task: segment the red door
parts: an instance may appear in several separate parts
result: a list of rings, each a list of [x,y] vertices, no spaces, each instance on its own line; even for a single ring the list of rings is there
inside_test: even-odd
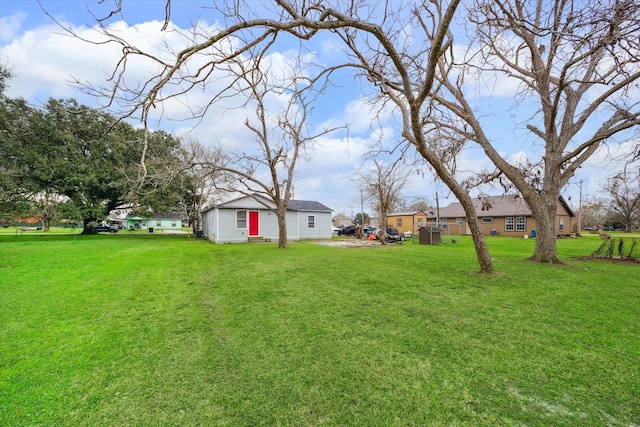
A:
[[[259,234],[259,212],[255,211],[250,211],[249,214],[249,236],[258,236]]]

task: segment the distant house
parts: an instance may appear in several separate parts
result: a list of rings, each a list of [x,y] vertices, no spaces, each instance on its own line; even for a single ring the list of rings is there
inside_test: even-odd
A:
[[[26,217],[22,218],[14,218],[13,220],[13,224],[15,227],[24,226],[42,226],[42,223],[40,219],[36,217]]]
[[[277,218],[272,209],[275,209],[275,203],[259,195],[245,196],[213,206],[203,211],[202,215],[204,236],[217,243],[241,243],[248,242],[250,238],[264,238],[276,242],[279,237]],[[317,201],[289,200],[286,216],[287,240],[318,239],[330,239],[332,234],[331,209]],[[255,200],[259,199],[262,203]]]
[[[333,216],[332,222],[335,227],[350,225],[353,223],[353,218],[345,215],[343,214],[339,214],[334,217]]]
[[[182,220],[183,222],[182,214],[175,212],[171,212],[169,213],[163,213],[155,214],[151,217],[147,217],[135,215],[127,215],[126,220],[126,228],[131,229],[147,229],[151,228],[159,230],[180,230],[182,227]]]
[[[473,203],[483,234],[488,235],[498,235],[520,237],[536,229],[536,223],[528,206],[522,197],[510,195],[473,198]],[[395,227],[400,231],[412,231],[411,227],[419,228],[418,223],[422,221],[431,225],[436,225],[452,234],[470,234],[465,212],[460,203],[456,202],[440,209],[431,209],[427,212],[408,213],[404,212],[392,213],[388,215],[388,224]],[[576,215],[561,196],[557,204],[555,229],[557,235],[567,235],[571,233],[571,224]]]
[[[397,212],[393,212],[387,216],[387,227],[394,227],[401,233],[409,232],[413,235],[417,234],[420,228],[432,223],[432,221],[427,213],[420,211],[401,211]]]

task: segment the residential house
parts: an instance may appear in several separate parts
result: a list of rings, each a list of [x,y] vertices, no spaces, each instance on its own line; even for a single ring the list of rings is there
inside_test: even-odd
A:
[[[250,238],[261,238],[278,241],[279,231],[274,202],[264,197],[255,194],[251,196],[245,196],[213,206],[203,211],[203,232],[205,237],[217,243],[241,243],[248,242]],[[330,239],[332,234],[332,210],[326,206],[316,201],[289,200],[286,216],[287,240],[315,239]]]
[[[528,206],[522,196],[506,195],[499,196],[479,197],[473,198],[473,202],[483,234],[521,237],[529,234],[536,229],[536,223]],[[403,226],[405,221],[414,226],[420,219],[430,224],[437,225],[448,233],[456,235],[463,234],[470,234],[465,212],[460,203],[456,202],[437,210],[432,209],[423,216],[416,212],[414,216],[409,217],[404,213],[393,213],[388,216],[388,224],[402,230],[397,225],[398,220],[402,220]],[[558,235],[571,235],[572,223],[576,215],[562,197],[558,201],[557,207],[555,229]]]
[[[182,214],[175,212],[170,212],[168,213],[159,213],[149,217],[129,214],[126,218],[126,228],[131,229],[143,229],[166,230],[182,230],[183,220]]]
[[[336,227],[351,225],[353,222],[353,218],[343,214],[339,214],[332,218],[332,224]]]
[[[387,227],[394,227],[402,234],[409,232],[413,235],[417,235],[419,229],[424,226],[431,223],[427,213],[420,211],[401,211],[397,212],[393,212],[387,216]]]

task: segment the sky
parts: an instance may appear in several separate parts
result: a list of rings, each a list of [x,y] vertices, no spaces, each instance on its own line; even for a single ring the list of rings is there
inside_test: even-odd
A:
[[[74,81],[98,87],[105,85],[121,54],[114,44],[91,44],[65,34],[61,26],[68,26],[84,38],[96,41],[101,39],[94,28],[96,17],[104,17],[112,8],[114,0],[106,0],[100,4],[97,0],[0,0],[0,63],[9,67],[15,76],[8,82],[7,96],[25,98],[33,105],[42,105],[50,98],[75,98],[84,104],[97,107],[105,104],[105,99],[93,97],[82,91]],[[354,175],[362,166],[364,154],[379,140],[399,138],[397,131],[388,125],[379,126],[367,109],[367,89],[345,71],[331,91],[314,105],[312,121],[318,130],[322,126],[348,126],[348,132],[342,129],[320,138],[297,170],[293,198],[301,200],[316,200],[332,208],[335,213],[354,215],[360,211],[360,192]],[[211,109],[199,124],[188,120],[189,106],[200,105],[226,80],[221,77],[200,91],[189,95],[189,99],[166,103],[155,114],[152,125],[180,135],[192,135],[205,144],[223,143],[238,148],[251,137],[244,123],[251,113],[238,99],[228,99]],[[113,16],[109,21],[110,28],[117,34],[151,50],[162,48],[158,35],[164,23],[164,1],[124,0],[122,15]],[[505,119],[510,104],[505,101],[514,95],[511,88],[493,84],[476,100],[494,108],[487,122],[487,130],[502,148],[505,158],[517,159],[528,156],[528,142],[517,135]],[[606,159],[606,148],[593,156],[563,191],[571,206],[577,208],[581,188],[583,199],[597,195],[604,180],[619,171],[620,165]],[[183,0],[173,2],[172,23],[178,31],[170,32],[166,40],[176,50],[184,42],[180,35],[190,29],[195,21],[199,21],[203,29],[213,29],[219,24],[209,10],[198,7],[199,0]],[[444,186],[427,173],[415,175],[402,193],[408,204],[418,198],[426,198],[433,206],[438,196],[441,207],[455,200]],[[457,162],[462,170],[477,170],[490,164],[479,150],[466,150]],[[329,39],[318,38],[310,47],[310,53],[316,58],[330,58],[335,48]],[[143,81],[153,71],[143,64],[130,64],[128,71],[129,82]],[[272,57],[273,64],[286,61],[291,47],[284,43]],[[86,4],[90,4],[95,17],[87,11]],[[140,125],[135,115],[130,121],[135,125]],[[374,214],[365,202],[365,213]],[[502,194],[500,189],[494,189],[492,195]],[[609,150],[618,151],[618,147],[610,146]]]

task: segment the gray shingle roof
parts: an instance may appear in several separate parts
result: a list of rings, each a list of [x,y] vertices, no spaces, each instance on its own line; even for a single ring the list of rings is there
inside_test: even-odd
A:
[[[512,195],[500,195],[502,196],[477,197],[473,197],[472,201],[478,217],[532,216],[531,210],[525,201],[523,197]],[[466,216],[461,204],[456,202],[440,209],[440,217],[445,218],[463,218]],[[576,216],[564,199],[561,196],[559,200],[567,210],[570,216]]]
[[[183,219],[183,215],[181,213],[177,212],[168,212],[166,213],[161,213],[155,214],[154,213],[153,218],[174,219]]]
[[[508,195],[500,195],[502,196],[477,197],[471,198],[478,217],[486,217],[490,216],[494,217],[515,216],[531,216],[531,211],[523,198],[518,196]],[[440,217],[452,218],[455,217],[465,217],[465,213],[460,203],[456,202],[445,207],[440,210]]]
[[[289,210],[312,211],[323,211],[332,212],[332,209],[320,203],[315,201],[295,200],[289,200],[288,208]]]
[[[321,203],[315,201],[297,200],[289,200],[288,210],[299,211],[310,211],[329,212],[333,212],[333,210],[325,205]],[[217,207],[222,209],[227,208],[229,204],[240,201],[246,199],[253,197],[251,196],[244,196],[225,202],[215,205],[209,207],[203,210],[203,214],[204,213]],[[273,205],[268,199],[260,195],[254,195],[253,198],[258,197]],[[237,205],[234,209],[238,209]]]

